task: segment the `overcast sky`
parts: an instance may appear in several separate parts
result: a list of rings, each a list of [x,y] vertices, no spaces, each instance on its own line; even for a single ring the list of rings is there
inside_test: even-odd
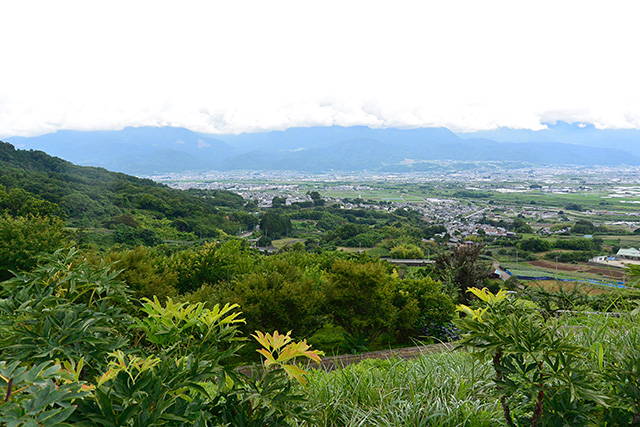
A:
[[[210,133],[233,133],[316,125],[367,125],[373,127],[445,126],[457,132],[504,127],[539,129],[543,123],[558,120],[593,123],[606,128],[640,128],[640,24],[640,2],[635,0],[435,1],[303,1],[139,1],[50,1],[1,1],[0,136],[35,135],[62,129],[119,129],[125,126],[172,125]]]

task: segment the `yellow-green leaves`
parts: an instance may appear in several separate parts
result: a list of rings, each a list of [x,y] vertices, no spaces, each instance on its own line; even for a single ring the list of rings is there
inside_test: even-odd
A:
[[[482,323],[483,321],[482,315],[492,306],[503,301],[508,298],[507,291],[501,290],[495,295],[486,288],[480,289],[474,287],[467,289],[467,292],[471,292],[481,300],[487,304],[487,307],[474,310],[467,306],[461,304],[456,307],[456,311],[464,313],[473,320]]]
[[[244,323],[244,319],[240,318],[241,312],[233,310],[239,308],[237,304],[226,304],[222,307],[215,305],[212,310],[204,308],[204,303],[191,304],[181,303],[176,303],[169,297],[164,305],[154,296],[153,301],[145,298],[143,300],[144,304],[141,310],[149,316],[142,320],[136,320],[136,326],[145,332],[146,336],[149,341],[162,347],[193,341],[218,340],[227,335],[223,331],[230,328],[239,323]]]
[[[487,310],[487,308],[479,308],[475,310],[474,310],[469,307],[465,305],[458,305],[455,310],[464,313],[472,318],[472,320],[475,320],[482,323],[482,316]]]
[[[107,381],[114,379],[120,372],[126,372],[129,377],[134,381],[142,373],[152,368],[160,362],[160,358],[153,356],[149,356],[143,359],[137,356],[126,355],[121,351],[119,350],[111,354],[112,358],[108,364],[109,369],[97,380],[97,386],[99,387]]]
[[[290,336],[291,330],[285,334],[280,334],[277,330],[272,334],[256,331],[256,335],[251,335],[264,347],[256,351],[265,358],[263,363],[266,369],[275,366],[282,368],[288,375],[304,385],[307,382],[304,378],[306,371],[297,366],[287,363],[299,357],[305,357],[319,363],[321,362],[320,356],[325,354],[317,350],[311,350],[305,339],[299,342],[294,342]]]
[[[491,293],[487,288],[480,289],[474,287],[466,290],[472,293],[481,300],[491,305],[499,302],[507,298],[509,296],[505,290],[501,290],[496,294]]]

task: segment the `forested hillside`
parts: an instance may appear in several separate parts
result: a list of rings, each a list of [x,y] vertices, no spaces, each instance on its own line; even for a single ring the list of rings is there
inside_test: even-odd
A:
[[[78,166],[39,151],[16,150],[10,143],[0,143],[0,184],[7,189],[20,188],[44,200],[58,205],[68,224],[73,226],[114,228],[120,224],[139,229],[142,216],[154,220],[160,220],[177,232],[191,233],[204,237],[216,237],[221,230],[233,234],[256,223],[256,219],[245,214],[241,210],[244,205],[242,197],[226,191],[182,192],[152,181],[120,173],[111,172],[101,168]]]

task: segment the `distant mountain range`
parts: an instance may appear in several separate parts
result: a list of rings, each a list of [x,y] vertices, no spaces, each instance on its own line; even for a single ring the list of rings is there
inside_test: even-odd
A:
[[[445,128],[395,129],[372,129],[365,126],[292,128],[288,130],[234,135],[212,135],[197,133],[184,128],[166,127],[150,127],[128,128],[117,131],[62,131],[32,138],[14,137],[5,139],[19,148],[39,150],[81,165],[100,166],[110,170],[138,175],[150,175],[162,173],[211,170],[294,170],[312,172],[341,171],[409,171],[430,169],[426,162],[443,160],[464,161],[492,161],[515,162],[539,165],[640,165],[640,130],[599,130],[591,125],[584,126],[560,123],[540,131],[502,129],[457,135]]]
[[[632,129],[597,129],[593,124],[581,123],[568,123],[560,121],[552,124],[548,123],[546,129],[538,130],[500,128],[493,130],[459,134],[465,138],[483,138],[501,142],[560,142],[595,147],[619,149],[640,157],[640,130]]]
[[[40,150],[79,165],[104,167],[108,170],[136,175],[147,175],[155,173],[178,172],[193,170],[219,169],[225,160],[237,156],[239,152],[225,143],[209,135],[199,134],[183,128],[167,127],[129,127],[119,131],[72,131],[64,130],[32,138],[16,137],[5,139],[17,148]]]

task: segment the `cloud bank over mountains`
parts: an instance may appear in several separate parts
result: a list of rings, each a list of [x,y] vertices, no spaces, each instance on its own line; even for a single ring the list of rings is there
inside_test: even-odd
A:
[[[0,7],[7,42],[0,47],[4,67],[0,67],[0,85],[0,137],[40,135],[62,129],[89,130],[115,130],[130,126],[176,126],[213,134],[254,132],[313,126],[354,126],[413,128],[443,126],[458,132],[507,128],[539,129],[556,120],[591,123],[600,128],[640,128],[640,64],[633,52],[640,37],[635,0],[604,3],[580,0],[521,2],[503,0],[444,2],[323,1],[319,2],[280,1],[214,2],[199,0],[179,4],[165,1],[55,2],[36,0],[32,2],[4,2]]]

